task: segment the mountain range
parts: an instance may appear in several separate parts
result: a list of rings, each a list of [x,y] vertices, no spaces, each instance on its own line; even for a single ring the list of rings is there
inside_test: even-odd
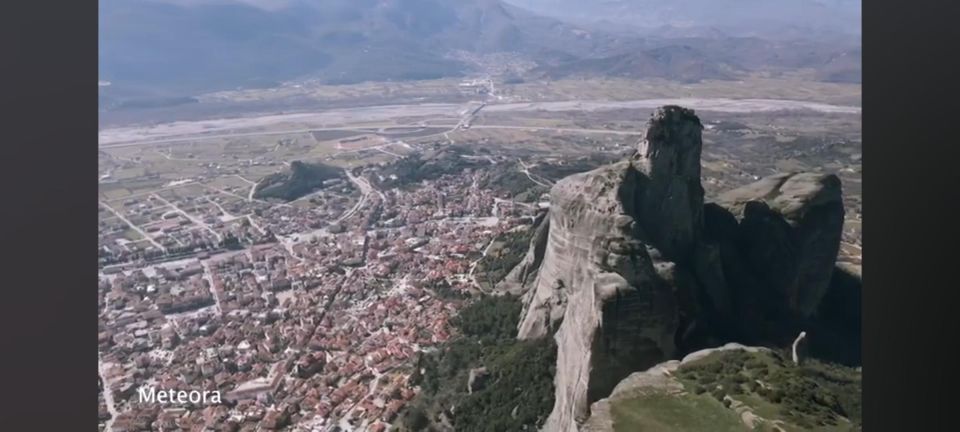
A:
[[[593,0],[507,0],[512,3],[544,15],[584,25],[600,25],[643,32],[649,34],[684,36],[699,35],[752,36],[783,39],[816,34],[820,36],[831,35],[859,36],[861,29],[861,1],[855,0]]]
[[[704,79],[727,79],[747,70],[787,68],[824,68],[823,80],[859,81],[859,43],[855,38],[781,39],[762,36],[729,34],[722,31],[679,31],[663,28],[658,32],[622,31],[615,26],[573,24],[497,0],[100,0],[99,33],[101,94],[159,98],[181,97],[215,90],[274,86],[283,81],[310,78],[331,84],[454,77],[483,71],[453,55],[461,51],[479,55],[506,52],[518,54],[538,65],[531,73],[540,79],[582,75],[595,76],[658,77],[692,81]],[[659,7],[652,16],[675,14],[681,22],[695,5]],[[550,3],[545,0],[511,0],[526,7],[545,9]],[[600,2],[599,17],[627,2]],[[663,19],[664,26],[675,22]]]

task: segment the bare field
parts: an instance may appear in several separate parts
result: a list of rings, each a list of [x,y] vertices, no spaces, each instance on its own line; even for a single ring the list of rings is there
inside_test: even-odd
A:
[[[846,105],[859,105],[861,98],[860,86],[855,84],[814,82],[811,71],[799,71],[778,76],[756,74],[738,81],[709,80],[698,83],[687,84],[661,79],[567,79],[548,81],[532,81],[514,84],[499,84],[497,93],[503,100],[536,101],[586,99],[624,100],[677,97],[734,98],[757,98],[790,99]],[[412,82],[366,83],[347,85],[324,85],[305,83],[290,85],[275,89],[259,89],[222,92],[201,96],[201,102],[229,102],[238,103],[270,100],[279,101],[294,97],[304,97],[321,102],[348,101],[363,101],[379,97],[381,101],[390,100],[441,98],[464,101],[469,99],[457,87],[460,81],[453,78]]]
[[[532,101],[583,99],[630,100],[657,98],[695,97],[702,98],[763,99],[787,99],[841,105],[861,105],[861,86],[857,84],[828,83],[812,81],[808,73],[798,72],[777,77],[766,76],[759,74],[737,81],[727,81],[707,80],[699,83],[687,84],[661,79],[634,80],[630,79],[619,79],[561,80],[545,82],[531,82],[501,87],[505,98],[515,98]]]
[[[232,104],[233,108],[218,112],[238,112],[231,115],[206,114],[146,125],[128,121],[126,126],[113,125],[100,130],[100,146],[151,140],[176,142],[213,134],[226,135],[280,133],[292,131],[346,133],[362,128],[376,129],[422,125],[452,125],[457,123],[470,101],[485,99],[489,104],[484,111],[566,111],[621,110],[635,108],[650,108],[669,103],[683,104],[695,109],[725,112],[806,108],[817,110],[839,110],[847,112],[860,106],[861,85],[812,82],[802,72],[779,77],[755,76],[739,81],[705,81],[693,84],[684,84],[658,79],[637,80],[609,79],[541,81],[512,84],[498,84],[495,93],[484,95],[464,93],[455,80],[443,80],[397,83],[374,83],[345,86],[328,86],[301,84],[269,89],[224,92],[201,97],[201,103]],[[282,105],[284,99],[296,99],[289,109],[275,108],[265,110],[257,108],[256,101],[270,100]],[[336,102],[349,99],[355,103],[347,107]],[[315,102],[303,104],[304,99]]]

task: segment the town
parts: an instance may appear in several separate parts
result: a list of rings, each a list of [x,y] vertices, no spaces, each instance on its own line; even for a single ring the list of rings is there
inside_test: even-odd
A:
[[[250,118],[176,124],[174,131],[158,127],[115,129],[103,133],[99,154],[99,342],[100,425],[102,431],[379,431],[392,429],[422,390],[416,383],[418,359],[459,337],[452,322],[470,300],[488,294],[527,250],[530,229],[549,206],[548,191],[558,179],[620,159],[640,140],[648,108],[614,106],[583,111],[578,104],[559,102],[549,105],[498,103],[512,85],[479,77],[445,84],[478,101],[462,104],[389,106]],[[854,268],[860,267],[860,155],[859,114],[830,114],[799,106],[781,113],[768,106],[742,106],[705,102],[703,182],[708,197],[775,172],[825,166],[843,178],[847,211],[840,261]],[[290,196],[265,197],[264,188],[300,161],[322,168],[325,177]],[[138,391],[145,388],[190,392],[220,392],[222,403],[141,403]]]
[[[385,430],[417,391],[408,381],[416,355],[451,338],[449,321],[465,298],[482,291],[472,276],[473,267],[500,234],[529,228],[538,208],[477,187],[480,170],[441,176],[414,189],[375,190],[365,177],[375,178],[375,167],[347,175],[348,180],[326,188],[297,203],[270,203],[245,197],[243,179],[221,188],[187,183],[141,197],[126,199],[119,208],[101,201],[100,363],[102,427],[115,431],[152,430],[305,430]],[[182,391],[219,391],[224,403],[168,405],[141,402],[137,392],[145,386]],[[134,231],[142,240],[117,241],[121,233]]]

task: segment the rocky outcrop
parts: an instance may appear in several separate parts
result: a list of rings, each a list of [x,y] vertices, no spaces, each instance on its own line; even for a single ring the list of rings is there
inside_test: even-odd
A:
[[[524,287],[534,280],[539,270],[545,252],[549,229],[548,211],[537,214],[533,225],[534,233],[529,246],[528,251],[521,262],[514,267],[497,286],[497,291],[518,295],[522,294],[526,291]]]
[[[480,367],[469,370],[467,388],[468,394],[473,394],[474,392],[482,390],[485,386],[490,374],[489,373],[486,367]]]
[[[565,178],[550,189],[551,207],[542,259],[528,256],[530,262],[542,262],[535,278],[527,286],[526,301],[519,329],[519,338],[537,338],[554,334],[559,348],[556,381],[556,402],[544,428],[548,430],[569,430],[586,417],[589,403],[608,394],[619,380],[631,373],[672,357],[675,351],[674,338],[678,325],[676,297],[663,269],[672,265],[670,260],[688,255],[696,246],[702,226],[703,190],[699,182],[700,170],[701,124],[692,111],[677,107],[665,107],[654,113],[645,140],[631,159]],[[525,266],[521,274],[531,274]]]
[[[550,190],[550,212],[538,227],[526,257],[500,285],[501,290],[523,295],[524,306],[517,336],[523,340],[552,336],[558,343],[555,404],[543,428],[548,431],[574,431],[590,416],[590,404],[609,395],[629,374],[699,349],[732,341],[780,346],[787,344],[802,330],[808,329],[814,346],[822,329],[815,321],[832,284],[844,215],[839,178],[830,174],[796,173],[773,176],[724,194],[706,205],[700,179],[701,123],[691,110],[669,105],[654,112],[644,139],[629,159],[562,179]],[[838,343],[853,333],[847,332],[830,343]]]
[[[633,196],[624,195],[624,202],[629,212],[635,215],[648,240],[648,244],[656,247],[668,260],[679,261],[690,255],[699,239],[702,226],[704,193],[701,183],[702,124],[692,110],[671,106],[667,106],[656,111],[648,124],[645,139],[640,142],[635,164],[642,174],[627,192]]]
[[[758,279],[753,282],[765,285],[761,288],[776,297],[774,302],[802,318],[809,318],[816,309],[828,288],[836,262],[842,233],[844,214],[840,179],[835,175],[815,173],[793,173],[772,176],[720,195],[716,201],[739,219],[739,228],[734,239],[739,254]]]

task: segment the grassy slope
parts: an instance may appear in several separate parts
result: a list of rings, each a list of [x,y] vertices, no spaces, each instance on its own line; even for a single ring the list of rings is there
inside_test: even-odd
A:
[[[743,431],[744,427],[735,414],[713,398],[701,396],[677,397],[660,394],[651,394],[623,401],[613,406],[612,412],[615,431],[651,432],[668,431],[691,431],[736,432]]]
[[[753,353],[738,350],[718,352],[684,365],[674,373],[687,391],[679,395],[668,395],[655,392],[613,402],[614,431],[659,431],[680,430],[693,432],[735,431],[748,430],[740,421],[739,416],[724,399],[731,398],[744,404],[756,415],[778,425],[786,431],[861,431],[860,421],[861,374],[850,368],[809,360],[796,367],[777,354],[765,352]],[[764,424],[759,430],[773,430],[770,424]]]

